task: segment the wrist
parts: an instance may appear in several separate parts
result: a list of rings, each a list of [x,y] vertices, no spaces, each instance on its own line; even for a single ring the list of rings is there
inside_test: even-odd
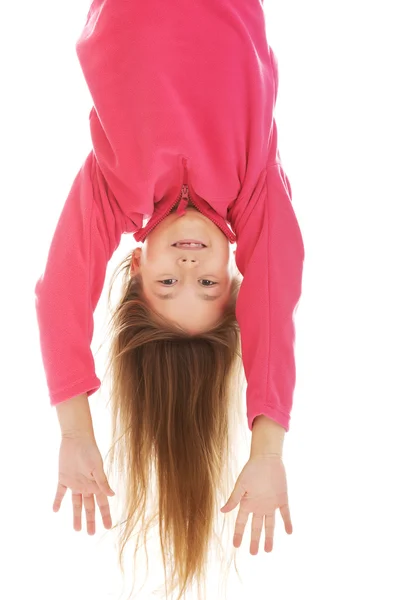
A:
[[[283,444],[286,431],[281,425],[264,415],[258,415],[253,422],[251,445],[251,456],[265,456],[269,454],[282,456],[283,450]]]
[[[72,438],[86,436],[94,437],[94,432],[90,409],[87,394],[81,394],[56,405],[56,409],[62,437]]]

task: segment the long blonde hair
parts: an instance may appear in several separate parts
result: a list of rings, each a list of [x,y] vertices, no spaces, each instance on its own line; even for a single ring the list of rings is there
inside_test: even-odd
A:
[[[221,515],[219,508],[227,501],[235,482],[237,432],[244,379],[241,358],[240,334],[235,312],[237,297],[241,281],[239,271],[232,281],[230,300],[218,323],[209,331],[194,335],[169,322],[151,308],[143,294],[143,286],[140,273],[130,276],[131,251],[116,268],[111,281],[108,302],[117,276],[122,271],[122,293],[111,315],[106,375],[110,377],[110,399],[112,419],[112,443],[109,455],[109,474],[121,480],[125,492],[122,519],[118,542],[120,568],[124,573],[123,556],[126,544],[134,534],[138,535],[133,561],[134,565],[141,533],[146,544],[147,530],[158,522],[164,572],[164,584],[167,595],[178,587],[180,600],[192,584],[197,584],[198,597],[202,597],[202,586],[206,579],[206,567],[213,540],[217,539],[224,559],[229,549],[223,548],[215,527]],[[167,574],[167,564],[171,565],[171,572]],[[135,532],[138,522],[142,526]]]

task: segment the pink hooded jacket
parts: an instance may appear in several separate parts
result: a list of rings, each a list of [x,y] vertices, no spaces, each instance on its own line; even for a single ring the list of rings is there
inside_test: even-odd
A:
[[[304,247],[301,232],[292,205],[291,186],[280,160],[274,114],[278,85],[277,61],[266,37],[262,0],[232,0],[172,1],[94,0],[76,45],[77,55],[94,103],[89,116],[93,147],[75,178],[57,224],[43,273],[34,287],[42,357],[52,406],[82,393],[93,394],[101,387],[91,350],[95,310],[104,285],[107,266],[124,233],[132,233],[135,240],[142,243],[149,232],[180,202],[179,211],[186,209],[188,194],[199,210],[213,221],[236,246],[236,263],[243,277],[237,303],[237,317],[241,332],[243,365],[247,382],[246,399],[249,430],[256,415],[264,414],[288,430],[296,375],[294,351],[295,337],[294,317],[301,294]]]

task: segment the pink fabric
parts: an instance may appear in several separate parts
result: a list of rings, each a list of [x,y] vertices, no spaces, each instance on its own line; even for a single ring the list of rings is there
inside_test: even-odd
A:
[[[294,316],[301,294],[304,247],[301,233],[292,205],[291,186],[280,159],[274,115],[278,84],[277,62],[266,38],[264,10],[261,0],[234,0],[172,1],[93,0],[75,49],[94,103],[89,118],[93,147],[75,178],[56,227],[43,273],[35,285],[35,298],[42,356],[52,406],[81,393],[93,394],[100,386],[91,349],[95,310],[104,285],[107,265],[125,232],[133,235],[136,241],[143,241],[151,228],[162,219],[179,200],[184,182],[188,184],[190,196],[201,211],[216,223],[232,243],[237,242],[236,261],[244,279],[238,296],[237,316],[241,331],[243,360],[247,384],[246,399],[249,430],[256,415],[265,414],[288,430],[295,383],[295,335]]]

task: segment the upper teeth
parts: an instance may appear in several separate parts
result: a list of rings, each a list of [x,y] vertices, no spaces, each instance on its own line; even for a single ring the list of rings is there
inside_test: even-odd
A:
[[[178,243],[175,245],[185,247],[201,247],[204,245],[200,243]]]

